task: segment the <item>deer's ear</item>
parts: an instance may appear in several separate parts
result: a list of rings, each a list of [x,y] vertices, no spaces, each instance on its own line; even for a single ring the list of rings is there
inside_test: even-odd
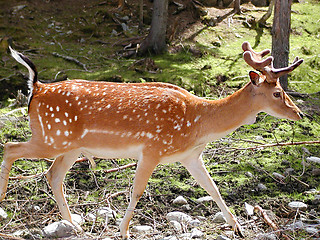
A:
[[[262,81],[262,80],[259,75],[259,74],[253,71],[250,71],[249,74],[250,79],[253,85],[258,86]]]

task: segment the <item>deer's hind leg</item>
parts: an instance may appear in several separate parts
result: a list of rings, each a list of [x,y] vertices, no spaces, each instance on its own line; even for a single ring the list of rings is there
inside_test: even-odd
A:
[[[0,201],[2,201],[6,194],[9,176],[10,171],[14,162],[20,158],[30,158],[55,157],[57,153],[53,151],[48,154],[44,149],[43,144],[36,143],[35,141],[30,141],[28,142],[10,142],[5,144],[4,151],[3,161],[1,165],[0,182]]]
[[[77,159],[81,152],[78,150],[73,150],[71,151],[63,154],[56,158],[56,159],[48,171],[46,176],[51,187],[56,201],[57,203],[63,219],[73,223],[71,218],[71,214],[66,200],[63,191],[63,181],[67,172],[71,167],[73,164]]]

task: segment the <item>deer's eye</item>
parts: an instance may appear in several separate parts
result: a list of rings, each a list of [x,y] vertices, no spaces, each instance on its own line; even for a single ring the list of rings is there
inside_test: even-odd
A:
[[[281,97],[281,93],[279,92],[274,92],[273,95],[276,99],[277,98]]]

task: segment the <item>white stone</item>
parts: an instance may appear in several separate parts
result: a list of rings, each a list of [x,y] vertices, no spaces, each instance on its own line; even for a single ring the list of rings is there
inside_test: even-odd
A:
[[[267,189],[267,188],[264,184],[260,183],[259,182],[258,186],[257,186],[260,191],[268,190]]]
[[[214,201],[212,197],[210,196],[204,196],[206,197],[202,197],[196,200],[198,203],[201,203]]]
[[[100,216],[107,217],[111,217],[115,216],[116,213],[111,208],[107,207],[102,207],[98,209],[97,214]]]
[[[191,238],[200,238],[205,234],[203,232],[195,228],[193,230],[192,228],[191,234]]]
[[[316,235],[319,231],[317,228],[311,227],[307,227],[305,228],[306,232],[307,232],[312,235]]]
[[[154,231],[152,230],[154,229],[150,226],[144,225],[140,225],[142,226],[133,226],[132,228],[132,232],[145,233]]]
[[[90,221],[95,221],[96,220],[96,216],[92,213],[90,213],[85,217]]]
[[[181,225],[178,221],[173,220],[171,221],[170,222],[170,223],[177,232],[180,232],[182,230],[182,226]]]
[[[308,157],[305,159],[309,162],[312,162],[320,164],[320,158],[319,157],[315,157],[311,156],[312,157]]]
[[[284,176],[276,172],[273,172],[272,175],[276,178],[280,180],[284,180],[286,178]]]
[[[215,239],[218,240],[229,240],[231,239],[227,237],[222,235],[220,235]]]
[[[71,218],[74,224],[75,223],[79,225],[82,225],[85,221],[83,217],[78,214],[71,214]]]
[[[0,208],[0,219],[5,219],[9,216],[8,215],[4,209]]]
[[[171,212],[166,215],[167,220],[170,221],[176,221],[180,223],[187,223],[191,221],[193,219],[188,215],[186,214],[181,212],[175,211],[176,212]]]
[[[193,227],[201,226],[200,225],[201,223],[199,219],[195,219],[193,220],[192,220],[188,223]]]
[[[291,202],[287,205],[291,208],[297,210],[299,209],[305,211],[307,209],[307,205],[305,203],[297,201],[292,201],[294,202]]]
[[[245,202],[245,208],[247,215],[252,216],[254,213],[254,207],[251,205]]]
[[[222,212],[218,212],[218,214],[217,212],[213,218],[213,222],[216,223],[226,223],[226,220]]]
[[[182,196],[178,196],[177,198],[173,200],[173,204],[184,205],[188,203],[186,199]]]
[[[68,237],[74,234],[75,230],[75,228],[69,221],[63,220],[61,221],[52,223],[44,228],[43,231],[46,237]]]

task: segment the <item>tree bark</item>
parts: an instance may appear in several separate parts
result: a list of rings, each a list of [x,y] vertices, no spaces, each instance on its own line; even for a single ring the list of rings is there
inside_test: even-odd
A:
[[[140,46],[139,54],[144,54],[147,52],[158,54],[162,53],[167,50],[166,41],[167,18],[168,12],[168,0],[154,0],[153,6],[153,10],[151,26],[149,33],[145,40],[141,43],[141,48]]]
[[[274,16],[272,32],[272,56],[275,58],[273,63],[275,68],[280,68],[288,66],[289,54],[289,42],[291,19],[291,8],[292,0],[275,0]],[[287,75],[280,78],[280,83],[284,90],[287,90],[288,84]]]

